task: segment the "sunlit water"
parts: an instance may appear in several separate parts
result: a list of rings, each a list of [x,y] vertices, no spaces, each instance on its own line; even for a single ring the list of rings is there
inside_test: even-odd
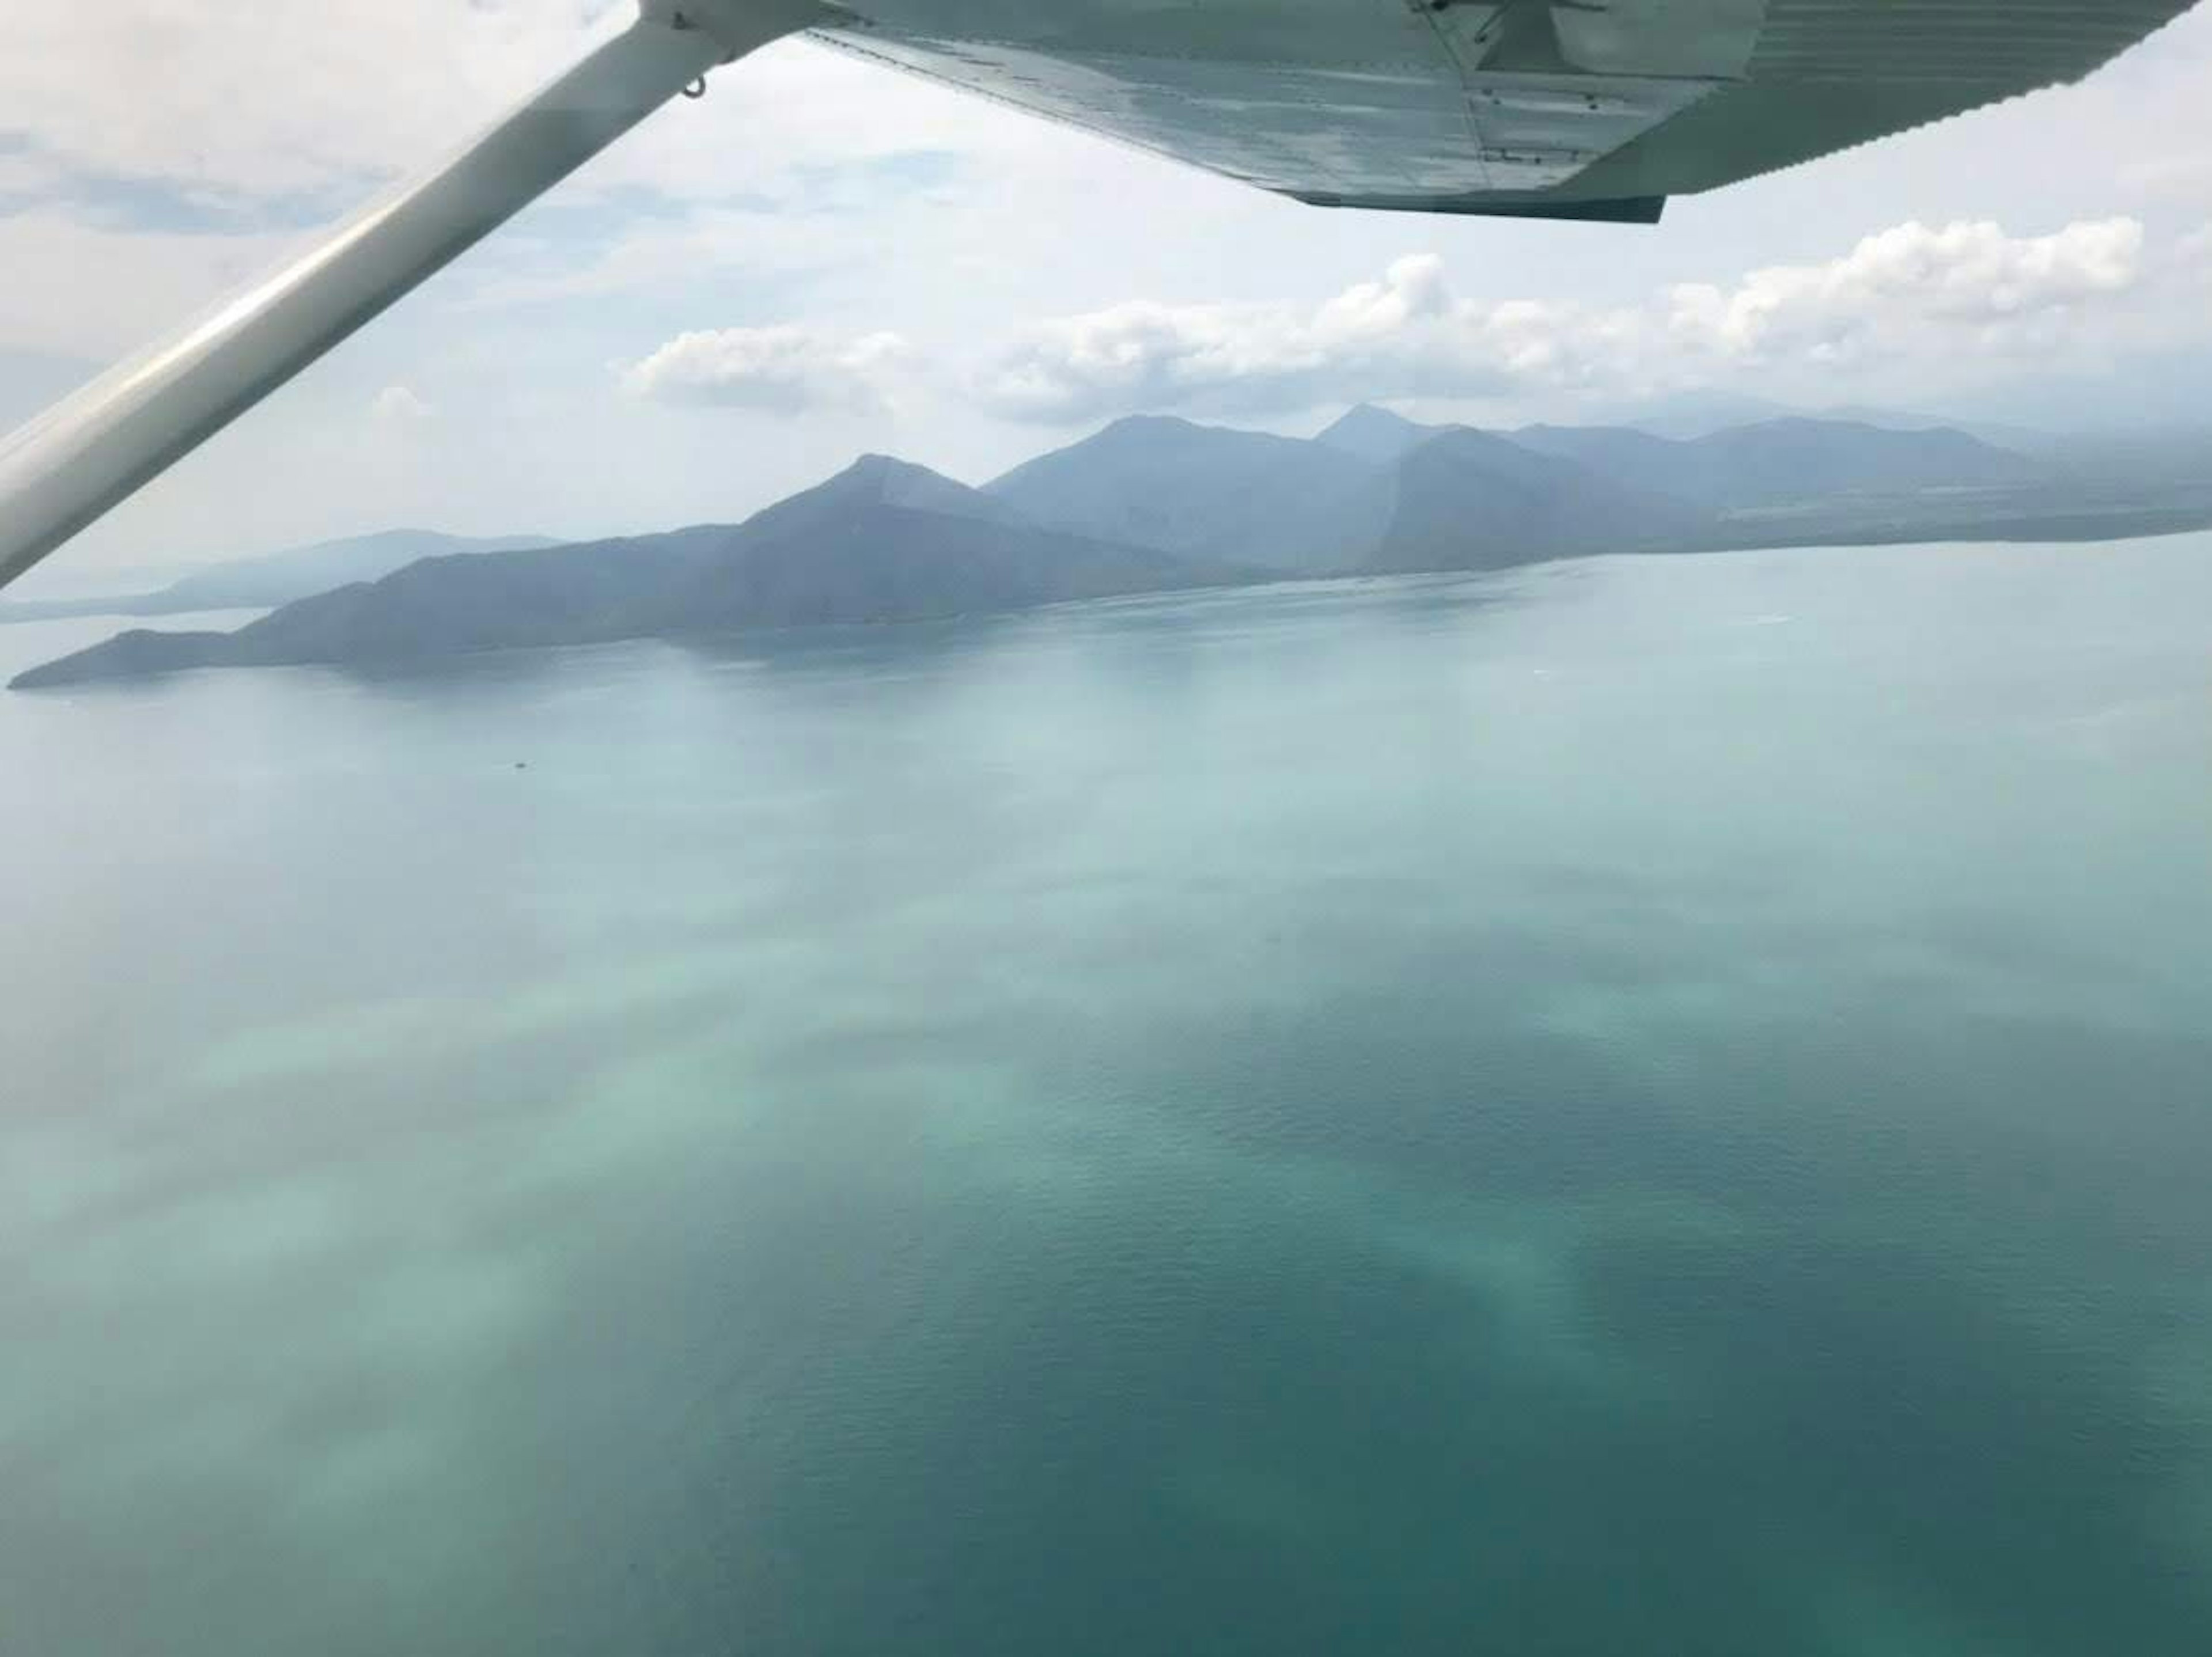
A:
[[[1326,585],[722,646],[640,646],[489,659],[427,676],[239,671],[0,701],[0,1650],[15,1654],[1498,1654],[1500,1657],[2129,1657],[2212,1650],[2212,538],[2109,547],[1933,549],[1600,561],[1486,579]],[[0,629],[9,671],[104,628]]]

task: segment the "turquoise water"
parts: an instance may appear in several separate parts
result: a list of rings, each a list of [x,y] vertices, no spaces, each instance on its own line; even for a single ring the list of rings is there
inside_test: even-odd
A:
[[[1506,1657],[2042,1657],[2212,1648],[2212,537],[2104,547],[1915,549],[1592,561],[1492,578],[1333,584],[713,647],[649,645],[483,659],[431,676],[264,671],[1,700],[0,1652],[20,1654],[1500,1654]],[[0,629],[3,673],[101,628]]]

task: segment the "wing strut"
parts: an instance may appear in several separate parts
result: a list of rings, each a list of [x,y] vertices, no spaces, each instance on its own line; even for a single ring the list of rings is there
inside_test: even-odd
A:
[[[599,47],[433,173],[362,213],[309,252],[236,297],[182,335],[112,368],[0,442],[0,586],[7,584],[650,114],[716,66],[820,19],[805,0],[702,0],[694,15],[665,0],[642,0],[641,15],[623,33]]]

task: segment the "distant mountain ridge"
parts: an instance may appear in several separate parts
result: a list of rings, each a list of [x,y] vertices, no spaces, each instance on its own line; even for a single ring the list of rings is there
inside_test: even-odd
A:
[[[2053,434],[2027,427],[1930,412],[1860,404],[1843,404],[1808,408],[1740,392],[1708,390],[1678,393],[1617,405],[1597,412],[1592,424],[1637,429],[1663,437],[1689,440],[1746,426],[1781,420],[1802,419],[1852,423],[1904,432],[1948,429],[1960,431],[2000,447],[2039,453],[2053,441]]]
[[[1652,550],[1734,543],[1730,517],[1784,504],[1896,502],[1936,494],[2026,489],[2045,475],[2038,464],[1951,429],[1909,432],[1846,421],[1789,416],[1685,440],[1627,428],[1530,427],[1506,433],[1423,424],[1363,404],[1307,440],[1135,416],[1016,468],[985,487],[988,492],[1066,531],[1308,574],[1486,568],[1605,549]]]
[[[1355,405],[1317,434],[1313,442],[1377,464],[1391,465],[1446,428],[1418,423],[1395,413],[1370,404]]]
[[[158,633],[139,628],[17,677],[17,688],[82,683],[203,666],[404,663],[489,650],[733,630],[930,619],[1063,601],[1250,580],[1251,572],[1060,533],[1026,524],[992,497],[908,463],[868,455],[830,480],[732,525],[705,525],[652,536],[419,561],[374,582],[353,584],[287,605],[234,632]]]
[[[1090,437],[1025,463],[985,485],[986,492],[1038,522],[1067,531],[1194,556],[1229,558],[1280,570],[1314,573],[1349,568],[1377,543],[1387,525],[1391,503],[1389,480],[1363,457],[1299,440],[1159,416],[1133,416],[1114,422]]]
[[[1469,428],[1446,428],[1410,447],[1395,468],[1395,502],[1385,534],[1369,560],[1370,568],[1389,573],[1501,568],[1553,558],[1616,551],[1676,550],[1692,544],[1710,515],[1685,500],[1631,483],[1579,460],[1534,452],[1503,436]]]
[[[1669,439],[1632,428],[1528,427],[1509,434],[1520,446],[1583,463],[1618,480],[1716,508],[1740,507],[1865,494],[1911,493],[1932,489],[2021,487],[2040,479],[2045,470],[2025,458],[1948,428],[1908,432],[1852,422],[1790,416],[1687,439]]]
[[[68,684],[203,665],[404,663],[483,650],[764,628],[927,619],[1107,596],[1322,574],[1486,569],[1593,554],[2002,535],[2125,533],[2144,518],[2127,503],[2091,499],[2027,458],[1953,429],[1915,431],[1792,416],[1679,440],[1627,428],[1532,427],[1508,433],[1422,425],[1383,410],[1361,406],[1307,440],[1149,416],[1121,420],[975,489],[892,458],[876,455],[743,521],[615,540],[436,555],[299,599],[231,634],[132,631],[18,677],[17,687]],[[2212,520],[2209,501],[2170,502],[2152,528]]]
[[[227,561],[193,573],[153,592],[89,598],[0,603],[0,623],[96,615],[171,615],[201,610],[272,607],[351,582],[375,580],[423,558],[549,548],[558,543],[552,537],[532,536],[471,537],[417,529],[397,529],[316,543],[267,555]]]

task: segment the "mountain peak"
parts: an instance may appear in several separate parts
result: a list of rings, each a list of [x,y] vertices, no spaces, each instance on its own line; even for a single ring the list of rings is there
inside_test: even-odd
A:
[[[1180,430],[1192,428],[1196,423],[1179,416],[1147,413],[1137,413],[1119,417],[1101,428],[1102,432],[1124,430]]]
[[[1298,438],[1192,422],[1171,416],[1135,416],[1118,420],[1072,444],[1024,463],[986,486],[987,492],[1029,520],[1072,534],[1187,556],[1307,572],[1355,567],[1379,535],[1389,507],[1387,479],[1364,458]]]
[[[939,476],[915,464],[879,452],[865,452],[824,482],[823,487],[842,487],[860,490],[878,489],[893,486],[899,479],[935,477]]]
[[[811,496],[850,502],[878,502],[896,507],[975,517],[996,516],[996,506],[980,492],[918,464],[880,453],[867,453],[795,501]]]
[[[1384,463],[1395,461],[1434,434],[1440,428],[1419,424],[1376,405],[1363,403],[1350,409],[1316,436],[1314,441],[1371,461]]]
[[[1109,452],[1158,451],[1185,446],[1194,435],[1220,428],[1207,428],[1174,415],[1139,414],[1118,417],[1082,441]]]

